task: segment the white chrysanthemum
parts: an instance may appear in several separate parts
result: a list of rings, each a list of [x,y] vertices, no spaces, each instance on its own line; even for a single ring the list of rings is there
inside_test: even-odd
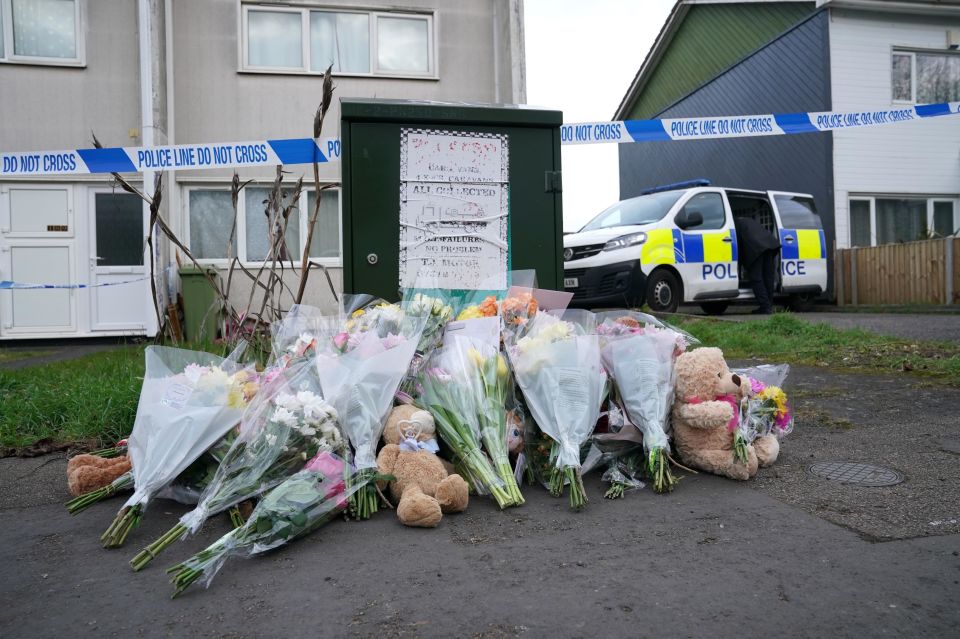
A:
[[[315,435],[317,431],[315,428],[309,426],[305,426],[300,428],[300,432],[303,436],[307,437]]]
[[[272,421],[279,423],[293,426],[298,422],[296,414],[283,407],[278,407],[273,414]]]
[[[285,408],[292,411],[298,409],[300,406],[296,396],[291,394],[281,392],[276,395],[273,401],[276,406]]]
[[[274,434],[268,434],[264,436],[266,440],[268,444],[268,445],[272,447],[275,446],[277,440],[277,436]]]
[[[230,384],[230,376],[222,369],[218,367],[210,367],[204,375],[202,375],[196,383],[199,388],[206,389],[224,387]]]

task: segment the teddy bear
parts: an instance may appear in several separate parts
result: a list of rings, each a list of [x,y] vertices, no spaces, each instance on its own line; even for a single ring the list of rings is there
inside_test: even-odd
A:
[[[458,474],[452,473],[437,455],[438,447],[435,437],[435,423],[431,414],[412,405],[406,404],[393,408],[387,419],[383,434],[384,445],[377,457],[379,473],[391,475],[395,478],[389,485],[390,493],[397,505],[397,516],[401,523],[408,526],[425,527],[436,527],[444,514],[462,512],[468,505],[468,485]]]
[[[778,440],[772,435],[759,437],[747,446],[747,463],[738,462],[734,456],[734,434],[738,421],[740,400],[751,393],[750,385],[747,379],[731,373],[720,348],[704,347],[681,354],[676,361],[676,385],[673,412],[673,433],[674,445],[685,463],[701,470],[739,480],[748,480],[756,474],[758,466],[766,466],[776,460],[779,450]]]
[[[111,484],[117,478],[131,470],[131,463],[126,455],[114,458],[107,458],[86,454],[80,454],[68,460],[67,473],[68,489],[71,495],[79,496]]]

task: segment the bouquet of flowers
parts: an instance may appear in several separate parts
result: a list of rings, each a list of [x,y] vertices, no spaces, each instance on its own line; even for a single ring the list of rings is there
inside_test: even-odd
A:
[[[628,311],[607,313],[600,316],[597,332],[602,342],[602,354],[604,365],[614,380],[617,399],[628,420],[641,431],[647,459],[647,470],[653,480],[654,489],[661,493],[671,491],[676,483],[669,466],[668,422],[673,399],[676,358],[694,339],[647,315]]]
[[[607,467],[602,476],[602,481],[612,484],[604,496],[609,499],[622,498],[627,491],[642,488],[644,484],[640,481],[639,476],[645,466],[641,432],[626,418],[615,397],[608,400],[608,410],[601,414],[600,424],[590,440],[590,446],[582,465],[584,474],[606,463]]]
[[[256,392],[255,373],[250,369],[234,370],[234,364],[210,354],[156,346],[146,348],[146,371],[134,426],[128,441],[128,449],[134,473],[135,490],[101,538],[104,547],[110,548],[122,545],[128,534],[139,522],[151,497],[169,484],[238,422],[247,403]]]
[[[188,534],[194,534],[209,516],[226,510],[242,501],[266,492],[303,468],[306,461],[322,451],[344,453],[346,443],[337,427],[337,411],[321,396],[319,383],[312,362],[304,362],[283,370],[278,378],[262,390],[244,415],[240,432],[221,462],[212,480],[203,493],[196,508],[182,517],[174,527],[147,547],[130,562],[134,570],[140,570],[165,549]]]
[[[492,461],[494,467],[513,505],[522,505],[524,501],[509,459],[507,407],[509,397],[513,389],[513,380],[505,359],[499,351],[498,345],[484,343],[466,338],[469,343],[467,354],[472,367],[467,373],[475,378],[471,387],[480,391],[480,395],[474,399],[479,420],[480,433],[483,444]]]
[[[568,312],[559,317],[541,311],[531,320],[528,332],[509,351],[510,360],[527,406],[542,431],[554,441],[551,456],[555,461],[550,483],[552,495],[561,496],[565,483],[570,485],[570,506],[575,509],[583,508],[587,501],[582,482],[580,458],[580,448],[590,435],[597,421],[607,381],[606,375],[601,365],[599,339],[591,333],[592,314]]]
[[[398,395],[403,401],[410,402],[415,391],[416,379],[428,355],[442,343],[445,328],[454,315],[453,305],[444,292],[439,290],[430,295],[420,291],[404,296],[403,308],[408,315],[423,319],[424,325],[417,347],[406,376],[402,383]]]
[[[474,349],[472,340],[458,337],[447,340],[446,346],[434,351],[425,370],[421,372],[419,379],[419,397],[417,402],[433,415],[440,438],[451,448],[466,476],[471,479],[477,492],[492,495],[501,509],[515,505],[514,497],[505,489],[503,480],[494,469],[489,459],[482,451],[479,414],[482,410],[484,391],[480,375],[476,372],[479,356],[471,358],[470,351]]]
[[[478,303],[468,303],[463,306],[458,313],[456,318],[458,321],[470,319],[475,319],[483,317],[493,317],[498,315],[499,305],[496,295],[487,295],[483,300]]]
[[[536,316],[539,309],[538,302],[530,291],[520,292],[512,290],[512,294],[504,298],[500,303],[500,312],[505,340],[509,344],[513,344],[518,339],[524,335],[531,319]]]
[[[739,375],[748,379],[751,387],[749,396],[741,400],[738,432],[747,443],[752,442],[758,437],[772,434],[780,439],[793,431],[793,418],[786,394],[781,388],[789,372],[789,364],[780,365],[761,365],[735,371]]]
[[[376,480],[377,476],[356,477],[352,467],[338,456],[328,451],[321,451],[305,465],[303,469],[290,477],[266,494],[243,525],[229,532],[204,550],[168,570],[175,589],[172,597],[177,597],[197,581],[207,587],[230,556],[250,557],[274,549],[315,530],[334,518],[346,509],[351,493],[363,488],[367,482]],[[348,483],[344,477],[352,478]]]
[[[347,321],[343,330],[329,339],[329,346],[318,352],[315,362],[324,394],[332,400],[339,413],[342,428],[352,444],[354,455],[352,462],[363,480],[361,489],[351,494],[351,513],[362,520],[368,518],[378,510],[379,497],[375,482],[366,481],[366,477],[377,474],[376,452],[384,422],[400,383],[408,370],[424,326],[424,317],[407,314],[398,305],[380,305],[366,310]]]

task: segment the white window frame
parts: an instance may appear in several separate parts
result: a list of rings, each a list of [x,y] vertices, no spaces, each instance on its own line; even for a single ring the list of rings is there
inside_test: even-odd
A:
[[[3,36],[3,50],[0,50],[0,64],[18,64],[69,67],[86,67],[85,48],[86,18],[87,14],[86,5],[87,0],[75,0],[75,28],[76,58],[64,58],[18,55],[14,54],[14,42],[12,4],[12,0],[0,0],[0,22],[2,22]]]
[[[245,267],[255,267],[263,263],[246,259],[247,244],[246,213],[246,199],[242,190],[237,205],[237,227],[236,232],[237,256]],[[224,183],[211,183],[183,186],[182,205],[184,213],[184,242],[190,247],[190,194],[194,191],[217,191],[230,193],[230,182]],[[307,227],[312,210],[308,210],[308,194],[315,191],[312,187],[303,189],[298,200],[299,220],[300,257],[293,259],[298,268],[307,249],[306,242]],[[342,267],[343,247],[342,197],[339,197],[337,214],[339,258],[323,257],[309,257],[309,261],[314,264],[337,268]],[[224,258],[203,258],[197,257],[197,261],[201,264],[227,268],[231,260]],[[247,188],[270,188],[273,183],[251,183]],[[325,189],[325,191],[334,190],[343,193],[339,185],[334,189]]]
[[[261,4],[239,0],[238,73],[253,73],[308,75],[322,75],[326,69],[311,69],[310,34],[310,12],[315,11],[363,14],[369,16],[370,71],[365,73],[355,72],[334,72],[333,75],[340,77],[387,78],[433,80],[439,80],[438,67],[437,26],[436,11],[417,11],[413,10],[395,11],[359,10],[355,7],[346,7],[308,4],[294,5]],[[298,67],[272,67],[252,66],[248,64],[248,15],[250,11],[301,13],[301,25],[302,65]],[[381,17],[394,18],[419,19],[427,22],[428,52],[429,67],[427,73],[397,72],[382,71],[378,67],[378,22]]]
[[[891,79],[890,89],[891,103],[896,104],[913,105],[918,104],[917,99],[917,66],[916,57],[917,53],[924,54],[950,56],[960,56],[960,53],[952,50],[911,48],[912,49],[894,47],[891,51],[890,62]],[[897,100],[893,98],[892,58],[896,55],[904,55],[910,57],[911,98],[908,100]]]
[[[926,221],[928,233],[933,230],[934,212],[934,202],[948,202],[953,204],[953,228],[957,229],[960,224],[960,197],[948,195],[938,195],[934,196],[919,194],[890,194],[858,195],[852,194],[847,197],[848,246],[852,247],[852,217],[850,213],[850,202],[855,201],[868,201],[870,206],[870,246],[877,246],[876,199],[909,199],[926,200]]]

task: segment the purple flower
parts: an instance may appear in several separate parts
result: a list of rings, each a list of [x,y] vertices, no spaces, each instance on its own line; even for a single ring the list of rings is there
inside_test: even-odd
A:
[[[750,380],[751,388],[753,394],[758,394],[763,391],[767,387],[762,382],[754,378],[747,378]]]

